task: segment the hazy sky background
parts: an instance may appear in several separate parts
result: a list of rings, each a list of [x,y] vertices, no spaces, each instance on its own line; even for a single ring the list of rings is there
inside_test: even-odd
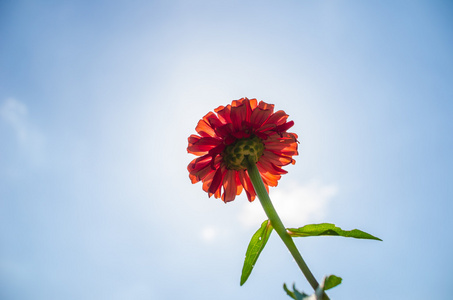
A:
[[[345,229],[358,228],[382,238],[383,242],[326,237],[295,240],[318,280],[329,273],[343,277],[343,284],[330,291],[331,299],[449,299],[453,293],[452,257],[453,195],[453,3],[449,1],[323,1],[294,0],[280,1],[40,1],[2,0],[0,6],[0,296],[1,300],[97,299],[290,299],[282,289],[283,282],[308,292],[310,288],[277,235],[273,233],[246,285],[238,286],[247,242],[265,218],[258,201],[249,204],[244,193],[228,205],[215,198],[209,199],[199,184],[191,185],[186,168],[193,156],[186,153],[187,137],[195,131],[196,122],[210,110],[242,97],[257,98],[286,111],[296,125],[290,130],[300,135],[300,156],[270,195],[286,226],[295,228],[309,223],[332,222]]]

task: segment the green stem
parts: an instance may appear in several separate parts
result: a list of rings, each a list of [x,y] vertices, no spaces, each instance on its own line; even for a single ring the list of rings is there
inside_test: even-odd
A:
[[[273,227],[280,237],[292,255],[304,275],[314,290],[318,288],[319,284],[305,262],[297,248],[292,238],[288,233],[277,213],[268,194],[258,169],[254,160],[249,158],[247,171],[256,193],[263,207],[263,208]],[[323,299],[328,300],[329,298],[324,292]]]

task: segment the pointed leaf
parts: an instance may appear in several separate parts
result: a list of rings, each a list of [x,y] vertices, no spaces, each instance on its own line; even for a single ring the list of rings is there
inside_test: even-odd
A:
[[[287,287],[285,283],[283,286],[283,287],[288,296],[289,296],[293,299],[298,300],[304,300],[308,299],[309,295],[305,294],[304,292],[300,292],[295,288],[295,284],[293,284],[293,291],[290,291]]]
[[[330,275],[326,277],[325,276],[324,283],[324,290],[328,290],[342,283],[342,278],[334,275]]]
[[[315,292],[314,296],[315,296],[314,300],[321,300],[325,297],[323,296],[326,295],[324,291],[325,291],[334,287],[338,285],[342,282],[342,278],[334,275],[325,276],[322,282],[318,287]]]
[[[255,264],[261,252],[264,248],[266,244],[273,229],[269,220],[265,220],[262,224],[260,228],[252,237],[247,249],[244,263],[241,276],[240,285],[242,286],[247,280],[250,275]]]
[[[382,241],[382,240],[372,235],[357,229],[349,230],[351,231],[342,230],[341,228],[337,227],[333,224],[327,223],[323,223],[319,224],[312,224],[308,225],[298,228],[287,228],[289,234],[294,237],[322,236],[339,236],[356,238],[361,239],[370,239]]]
[[[289,290],[286,285],[286,283],[284,283],[283,287],[288,296],[289,296],[293,299],[297,300],[297,299],[294,292]]]
[[[285,283],[283,287],[288,296],[295,300],[315,300],[322,299],[323,297],[324,291],[325,291],[334,287],[338,285],[342,282],[342,278],[334,275],[329,275],[324,278],[323,282],[319,285],[314,294],[310,295],[308,295],[303,292],[298,291],[295,286],[295,284],[293,284],[293,291],[290,291],[287,287]]]

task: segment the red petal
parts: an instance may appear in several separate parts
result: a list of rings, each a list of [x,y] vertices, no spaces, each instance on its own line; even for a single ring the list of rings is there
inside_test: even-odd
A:
[[[257,106],[257,99],[254,98],[249,100],[250,101],[250,105],[252,112]]]
[[[260,159],[264,157],[266,158],[275,165],[278,166],[283,166],[287,165],[293,161],[294,160],[290,157],[283,155],[279,155],[271,151],[264,150],[262,157]]]
[[[240,102],[241,103],[236,102],[236,104],[233,100],[230,116],[233,126],[234,131],[239,131],[242,127],[242,123],[247,120],[247,112],[248,108],[250,111],[250,106],[247,107],[248,102],[244,101]]]
[[[235,173],[236,187],[237,185],[236,195],[240,195],[242,193],[243,187],[241,183],[239,178],[239,174],[237,170]]]
[[[213,169],[212,157],[210,155],[206,155],[206,156],[193,160],[188,166],[189,175],[192,181],[192,183],[195,183],[201,180],[203,180],[211,173],[215,173],[215,168]],[[216,159],[218,165],[220,163],[220,159]],[[199,160],[202,159],[204,160]]]
[[[287,172],[276,165],[263,155],[259,160],[259,161],[263,166],[269,173],[277,175],[282,174],[286,174]]]
[[[217,136],[224,138],[230,136],[233,131],[233,126],[230,122],[229,124],[226,124],[219,127],[216,127],[215,129]]]
[[[215,176],[215,172],[213,172],[209,174],[208,175],[203,181],[203,190],[208,193],[208,195],[210,198],[213,194],[215,198],[220,198],[221,188],[220,189],[221,185],[214,193],[210,193],[209,190],[210,187],[214,176]]]
[[[255,128],[257,128],[261,126],[269,117],[273,112],[274,106],[269,104],[267,104],[261,101],[259,104],[259,106],[254,109],[251,115],[250,122],[253,124],[255,124]]]
[[[277,126],[276,131],[279,133],[285,132],[294,125],[294,121],[290,121],[290,122],[285,123],[281,125]]]
[[[191,174],[189,174],[189,178],[190,178],[192,184],[194,184],[200,181],[197,177]]]
[[[210,112],[204,116],[203,119],[215,130],[216,128],[221,126],[225,124],[220,120],[219,119],[215,113],[211,112]]]
[[[234,200],[236,196],[237,189],[236,174],[237,171],[233,170],[227,170],[227,171],[224,177],[223,184],[224,191],[222,196],[222,200],[225,202],[229,202]]]
[[[259,161],[257,164],[257,165],[259,171],[264,183],[270,186],[277,186],[278,182],[278,181],[281,177],[281,175],[278,175],[272,174],[265,169]]]
[[[214,176],[208,191],[211,194],[215,194],[220,188],[223,180],[224,174],[222,171],[222,168],[218,168]]]
[[[208,165],[210,165],[212,160],[212,156],[208,154],[205,155],[200,157],[199,157],[191,161],[188,166],[188,171],[192,173],[193,171],[197,171],[203,168]]]
[[[188,152],[195,154],[203,154],[216,147],[221,144],[223,144],[221,140],[217,138],[207,137],[197,138],[197,136],[191,135],[189,138],[189,145],[187,149]]]
[[[226,107],[220,106],[219,107],[215,109],[215,111],[218,115],[220,121],[225,124],[230,123],[231,123],[230,113],[231,111],[231,105],[227,105]]]
[[[203,155],[207,153],[207,151],[194,152],[189,150],[190,147],[195,143],[201,139],[201,137],[197,135],[192,134],[188,139],[188,145],[187,152],[190,153],[197,155]]]
[[[212,180],[215,174],[215,173],[214,169],[213,172],[209,173],[203,180],[203,184],[202,188],[204,191],[209,193],[209,188],[211,185]]]
[[[244,188],[245,191],[249,201],[251,202],[254,201],[256,194],[256,193],[248,175],[248,174],[245,170],[242,170],[238,171],[238,176],[241,183]]]
[[[200,119],[196,127],[196,131],[203,137],[216,137],[214,129],[203,119]]]
[[[298,145],[297,141],[295,137],[291,136],[280,138],[278,136],[274,135],[275,136],[270,136],[268,139],[263,141],[265,148],[265,150],[271,151],[276,154],[281,156],[283,155],[287,156],[291,156],[298,155]]]
[[[266,124],[271,124],[280,125],[286,122],[288,116],[284,111],[280,110],[273,114],[267,119]]]
[[[259,134],[263,135],[267,138],[268,136],[272,134],[276,134],[275,131],[276,125],[274,124],[268,123],[255,130],[255,134]]]

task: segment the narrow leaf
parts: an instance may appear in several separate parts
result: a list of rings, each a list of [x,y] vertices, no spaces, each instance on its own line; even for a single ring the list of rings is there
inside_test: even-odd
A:
[[[351,231],[342,230],[341,228],[337,227],[333,224],[327,223],[323,223],[319,224],[312,224],[308,225],[298,228],[291,228],[287,229],[289,234],[294,237],[322,236],[339,236],[356,238],[361,239],[370,239],[382,241],[382,240],[372,235],[357,229],[349,230]]]
[[[328,290],[342,283],[342,278],[334,275],[330,275],[326,277],[325,276],[324,283],[324,290]]]
[[[311,297],[303,292],[299,292],[296,288],[294,283],[293,286],[293,291],[290,291],[287,287],[285,283],[283,286],[283,287],[288,296],[289,296],[293,299],[298,300],[305,300],[310,299],[308,298]]]
[[[283,287],[288,296],[289,296],[293,299],[297,300],[297,299],[294,292],[290,291],[287,287],[285,282],[283,286]]]
[[[266,244],[273,229],[269,220],[267,220],[262,223],[260,228],[252,237],[247,249],[244,263],[241,276],[240,285],[242,286],[247,280],[250,275],[255,264],[261,252],[264,248]]]
[[[285,283],[283,287],[288,296],[295,300],[316,300],[323,299],[324,290],[325,291],[334,287],[338,285],[342,282],[342,278],[334,275],[329,275],[324,278],[323,282],[319,285],[314,294],[310,295],[308,295],[303,292],[297,290],[295,286],[295,284],[293,284],[293,291],[289,290]]]

